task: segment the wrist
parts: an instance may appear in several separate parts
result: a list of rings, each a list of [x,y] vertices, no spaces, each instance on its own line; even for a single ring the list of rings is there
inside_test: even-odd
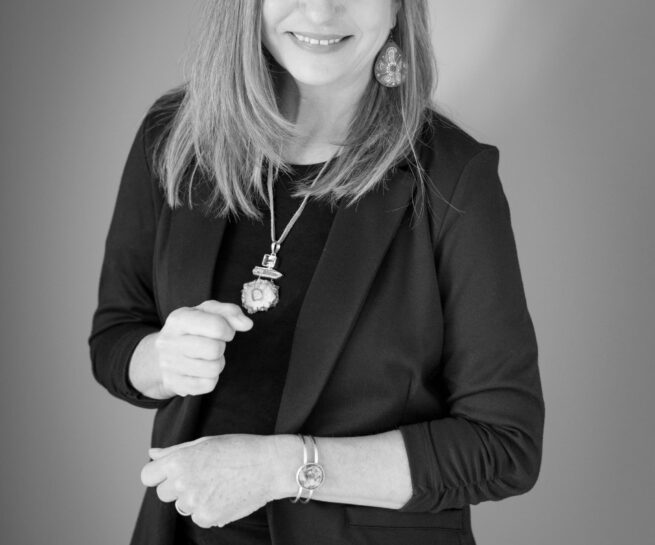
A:
[[[155,346],[155,342],[160,332],[156,332],[145,336],[137,345],[132,355],[128,369],[128,379],[132,387],[143,395],[152,399],[156,399],[161,400],[173,397],[174,394],[166,389],[163,384],[162,375],[161,371],[157,362]]]
[[[274,472],[273,487],[272,494],[274,499],[292,498],[296,496],[298,488],[296,480],[296,473],[303,460],[302,454],[303,448],[301,441],[297,435],[285,435],[271,435],[273,448]]]

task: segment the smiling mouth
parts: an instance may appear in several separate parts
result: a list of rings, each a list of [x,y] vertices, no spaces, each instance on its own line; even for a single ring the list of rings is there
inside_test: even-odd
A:
[[[351,36],[337,36],[323,37],[319,38],[295,32],[288,32],[293,36],[299,41],[306,44],[316,46],[328,46],[335,45],[344,41]]]

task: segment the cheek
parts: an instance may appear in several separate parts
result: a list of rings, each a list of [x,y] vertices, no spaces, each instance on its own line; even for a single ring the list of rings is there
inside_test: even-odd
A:
[[[391,9],[391,3],[385,2],[385,9],[381,10],[378,6],[375,10],[371,9],[364,13],[359,13],[358,20],[362,22],[359,26],[363,38],[361,44],[361,56],[368,58],[375,57],[386,42],[395,23],[395,11]]]
[[[276,30],[284,19],[285,19],[293,8],[291,0],[264,0],[262,4],[261,19],[262,17],[262,34],[261,38],[264,45],[268,48],[275,47],[275,41],[279,39]]]
[[[262,17],[262,40],[265,45],[272,42],[275,36],[275,30],[284,17],[283,2],[276,0],[265,0],[262,4],[261,19]]]
[[[389,31],[386,26],[381,27],[376,27],[371,29],[366,32],[365,36],[360,45],[360,52],[359,56],[362,61],[368,64],[374,60],[388,39],[389,35]]]
[[[265,2],[262,8],[261,21],[261,38],[262,42],[267,48],[270,46],[271,42],[273,28],[274,22],[273,24],[274,18],[269,7],[270,2]]]

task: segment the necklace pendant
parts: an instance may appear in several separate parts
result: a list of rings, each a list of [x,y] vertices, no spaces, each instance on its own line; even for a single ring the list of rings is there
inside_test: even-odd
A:
[[[264,267],[270,269],[274,269],[277,263],[277,255],[274,253],[270,254],[265,254],[262,260],[262,267]]]
[[[270,280],[259,277],[254,280],[243,285],[241,296],[242,305],[249,315],[258,312],[266,311],[275,306],[279,301],[279,287]]]
[[[277,262],[277,258],[276,254],[266,254],[262,261],[262,266],[258,266],[254,267],[252,272],[257,278],[254,280],[244,284],[241,293],[241,299],[242,305],[249,314],[265,311],[276,306],[279,301],[279,288],[273,281],[282,278],[283,274],[273,268]]]

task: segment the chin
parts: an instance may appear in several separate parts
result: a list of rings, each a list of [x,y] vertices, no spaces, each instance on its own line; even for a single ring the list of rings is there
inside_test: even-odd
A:
[[[333,73],[324,69],[322,70],[303,69],[299,70],[288,70],[294,80],[300,84],[311,86],[329,86],[338,85],[340,81],[344,80],[344,74],[340,73]]]

